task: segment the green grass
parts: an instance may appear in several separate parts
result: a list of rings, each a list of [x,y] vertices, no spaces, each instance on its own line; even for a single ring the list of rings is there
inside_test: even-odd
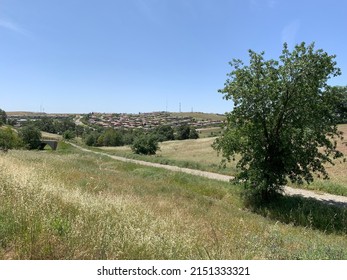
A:
[[[222,133],[223,129],[220,127],[210,127],[208,128],[203,128],[197,129],[197,130],[199,134],[199,138],[206,138],[220,136]]]
[[[168,141],[159,144],[160,149],[156,155],[150,156],[134,154],[129,146],[119,147],[111,147],[93,148],[93,150],[101,151],[114,155],[151,162],[188,168],[230,175],[235,175],[237,171],[236,162],[228,163],[226,168],[221,166],[221,162],[222,158],[218,156],[216,151],[212,147],[215,138],[203,138],[203,139]]]
[[[152,162],[207,171],[229,175],[236,175],[238,171],[236,167],[237,161],[228,163],[226,168],[220,167],[221,158],[211,146],[215,138],[202,138],[197,140],[169,141],[160,143],[160,149],[155,156],[148,156],[134,155],[129,147],[114,147],[100,148],[105,152],[116,155]],[[310,184],[296,185],[290,184],[290,186],[297,188],[302,188],[310,190],[329,193],[339,195],[347,196],[347,144],[346,139],[338,142],[338,149],[345,154],[344,158],[335,160],[335,165],[326,164],[326,170],[328,171],[330,178],[329,180],[324,180],[320,178],[316,178],[314,182]],[[340,125],[339,128],[347,136],[347,125]]]
[[[347,259],[346,209],[338,208],[303,199],[285,198],[277,204],[263,206],[262,208],[247,208],[240,197],[241,189],[228,183],[214,181],[186,174],[171,172],[165,170],[118,162],[105,157],[81,152],[66,144],[61,144],[56,152],[46,151],[12,151],[0,154],[0,259],[7,259]]]

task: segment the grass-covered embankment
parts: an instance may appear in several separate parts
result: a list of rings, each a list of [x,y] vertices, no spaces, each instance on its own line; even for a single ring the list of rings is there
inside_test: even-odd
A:
[[[166,259],[347,259],[347,238],[346,209],[332,207],[309,200],[287,200],[284,207],[277,204],[255,209],[260,215],[246,210],[240,198],[240,189],[227,183],[219,182],[185,174],[169,172],[164,170],[114,161],[108,158],[80,152],[66,145],[61,145],[57,152],[43,151],[12,151],[0,154],[0,259]]]

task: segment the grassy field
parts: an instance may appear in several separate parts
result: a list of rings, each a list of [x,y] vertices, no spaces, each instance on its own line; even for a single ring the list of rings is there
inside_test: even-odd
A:
[[[171,112],[170,115],[176,117],[191,117],[196,119],[197,120],[209,120],[218,121],[222,121],[226,120],[226,116],[223,114],[206,113],[198,112]]]
[[[50,139],[60,141],[64,138],[60,135],[51,133],[45,132],[42,131],[41,133],[42,139]]]
[[[256,209],[257,214],[246,209],[240,198],[240,189],[227,183],[218,182],[186,174],[174,173],[159,169],[118,162],[108,158],[78,151],[67,144],[61,142],[57,151],[11,151],[7,153],[0,153],[0,259],[7,259],[347,259],[347,209],[324,205],[312,200],[288,197],[279,202]]]
[[[226,168],[221,168],[220,164],[221,158],[211,146],[215,139],[212,137],[194,140],[170,141],[160,143],[160,149],[155,156],[148,156],[134,155],[129,147],[104,147],[100,149],[109,153],[148,161],[180,166],[231,175],[235,175],[237,173],[236,162],[232,162],[228,163]],[[335,165],[327,164],[326,168],[330,176],[330,180],[324,180],[320,178],[316,178],[312,184],[297,185],[289,184],[293,187],[314,190],[318,192],[325,192],[334,194],[347,196],[347,145],[347,123],[338,127],[343,133],[344,131],[345,139],[338,142],[338,149],[346,155],[342,158],[335,160]]]
[[[117,147],[100,147],[95,150],[101,150],[110,154],[118,155],[142,160],[159,163],[202,170],[230,175],[234,175],[236,172],[236,162],[229,163],[225,169],[221,165],[222,158],[218,156],[216,151],[212,147],[215,138],[211,138],[192,139],[176,141],[168,141],[160,143],[159,147],[160,149],[155,156],[135,155],[129,146]]]
[[[210,127],[208,128],[203,128],[197,129],[197,130],[199,134],[199,138],[203,138],[210,137],[220,136],[222,133],[222,127]]]

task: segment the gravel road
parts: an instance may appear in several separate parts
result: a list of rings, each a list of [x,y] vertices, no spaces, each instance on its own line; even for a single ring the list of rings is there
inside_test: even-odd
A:
[[[73,146],[83,151],[109,157],[115,160],[133,163],[145,166],[155,167],[164,169],[176,172],[181,172],[203,177],[215,180],[228,182],[235,178],[232,176],[224,175],[215,173],[186,168],[182,168],[180,167],[148,162],[139,160],[131,159],[126,158],[118,156],[110,155],[106,153],[93,151],[82,147],[78,145],[68,142]],[[284,189],[285,194],[292,196],[296,195],[308,198],[313,198],[327,204],[340,206],[343,207],[347,207],[347,197],[343,196],[334,195],[325,193],[320,193],[312,191],[300,189],[293,188],[286,186]]]

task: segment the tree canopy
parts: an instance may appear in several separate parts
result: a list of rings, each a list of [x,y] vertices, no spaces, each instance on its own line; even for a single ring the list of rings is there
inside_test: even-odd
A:
[[[259,54],[249,50],[250,63],[246,66],[241,60],[235,59],[229,63],[233,69],[228,75],[224,88],[220,90],[226,100],[232,100],[234,104],[233,110],[227,114],[227,124],[223,135],[215,141],[214,146],[223,156],[227,160],[235,159],[236,154],[242,155],[237,165],[241,170],[237,178],[242,180],[250,189],[252,194],[258,196],[263,200],[271,199],[279,193],[288,180],[298,183],[313,182],[313,173],[320,173],[325,178],[329,178],[324,166],[326,162],[333,163],[332,159],[342,155],[336,148],[336,138],[341,137],[341,133],[337,129],[337,122],[334,108],[336,99],[332,90],[328,90],[327,80],[331,77],[340,75],[340,69],[336,67],[335,56],[329,55],[321,49],[315,50],[315,44],[307,45],[303,43],[295,46],[291,52],[286,43],[278,60],[266,60],[263,52]]]
[[[134,153],[138,154],[151,155],[157,154],[156,153],[159,148],[157,140],[155,136],[150,134],[143,134],[135,139],[131,147]]]
[[[4,124],[6,124],[7,116],[6,112],[4,110],[0,109],[0,126]]]
[[[32,124],[30,124],[25,126],[20,129],[19,134],[24,144],[29,149],[38,149],[41,143],[41,133],[39,129],[34,125]]]
[[[0,149],[4,151],[6,151],[10,149],[17,148],[21,146],[21,140],[18,136],[17,132],[10,127],[6,127],[4,128],[0,128]]]
[[[335,99],[335,107],[334,105],[335,116],[338,123],[347,123],[347,86],[341,87],[343,86],[332,86],[334,87],[330,87],[326,90],[330,91],[331,96]]]

